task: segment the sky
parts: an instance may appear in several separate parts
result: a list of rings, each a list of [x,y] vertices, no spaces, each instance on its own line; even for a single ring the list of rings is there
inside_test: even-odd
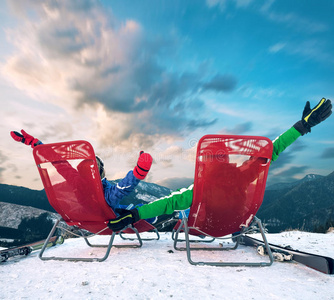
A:
[[[332,16],[334,2],[329,0],[191,0],[91,1],[87,0],[49,1],[19,0],[0,3],[0,94],[1,116],[0,131],[0,183],[22,186],[34,189],[43,189],[30,148],[14,142],[9,135],[10,131],[23,129],[45,143],[87,139],[93,146],[96,153],[105,160],[107,179],[120,179],[134,167],[140,150],[147,152],[153,156],[154,162],[146,181],[177,189],[188,185],[193,181],[196,143],[204,134],[226,134],[259,135],[274,139],[300,119],[306,102],[310,100],[312,108],[323,98],[334,99],[334,20]],[[308,174],[328,175],[334,170],[334,117],[332,116],[288,148],[271,167],[267,184],[299,180]]]

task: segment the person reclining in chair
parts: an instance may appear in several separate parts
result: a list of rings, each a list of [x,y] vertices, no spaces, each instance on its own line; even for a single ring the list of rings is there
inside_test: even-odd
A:
[[[151,167],[153,159],[150,154],[141,151],[136,165],[133,170],[130,170],[125,177],[116,184],[112,184],[106,179],[104,164],[103,160],[98,156],[96,156],[96,160],[102,182],[103,189],[106,202],[113,210],[118,217],[119,214],[117,210],[126,208],[130,206],[121,204],[122,199],[131,193],[139,183],[142,180],[146,177]],[[44,144],[38,139],[26,133],[22,128],[21,133],[14,131],[10,132],[11,137],[16,141],[29,145],[33,148],[39,145]],[[69,163],[60,163],[56,162],[52,164],[66,180],[73,180],[73,171],[76,172]],[[148,218],[147,221],[152,224],[156,219],[155,217],[153,218]]]
[[[171,214],[175,211],[188,210],[192,203],[193,195],[193,184],[187,188],[183,188],[178,191],[174,192],[167,196],[163,197],[145,205],[128,210],[119,211],[120,215],[115,219],[109,220],[108,225],[109,228],[115,231],[121,230],[125,227],[136,222],[140,219],[145,219],[167,214]],[[330,100],[324,98],[311,110],[309,100],[306,104],[302,114],[302,119],[297,122],[289,129],[274,140],[273,145],[272,161],[277,160],[278,156],[299,137],[310,132],[311,132],[311,127],[315,126],[329,117],[332,113],[332,105]]]

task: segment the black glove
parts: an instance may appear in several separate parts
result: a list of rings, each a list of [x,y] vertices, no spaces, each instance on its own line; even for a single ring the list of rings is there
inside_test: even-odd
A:
[[[302,120],[301,120],[294,124],[294,128],[300,132],[303,135],[309,132],[311,132],[311,127],[315,126],[323,121],[329,117],[332,113],[332,107],[331,100],[323,98],[322,98],[318,104],[312,110],[310,107],[310,103],[308,100],[307,102],[304,109],[302,116]]]
[[[107,226],[112,230],[117,232],[123,229],[129,225],[134,223],[138,221],[140,219],[139,216],[138,210],[135,208],[130,210],[122,209],[118,209],[114,210],[120,215],[117,218],[109,220]]]

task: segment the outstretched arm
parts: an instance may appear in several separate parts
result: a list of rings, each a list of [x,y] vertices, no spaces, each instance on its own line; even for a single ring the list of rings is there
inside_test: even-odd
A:
[[[332,113],[332,107],[331,100],[322,98],[318,104],[312,109],[310,107],[310,103],[308,100],[303,111],[301,120],[297,122],[289,129],[274,140],[273,143],[274,148],[273,150],[272,161],[275,161],[282,152],[296,140],[300,136],[311,132],[311,128],[319,124],[328,118]]]
[[[116,185],[112,185],[105,179],[102,181],[106,202],[115,210],[118,206],[123,198],[129,194],[133,191],[140,181],[144,179],[149,171],[153,160],[151,155],[142,151],[141,151],[136,165],[133,170],[128,172],[125,178],[119,181]]]
[[[52,164],[63,178],[69,181],[69,182],[76,183],[76,182],[78,178],[78,171],[71,166],[67,161],[61,161],[57,162],[53,162]],[[29,145],[33,148],[39,145],[43,144],[40,140],[27,133],[22,129],[20,133],[16,131],[11,131],[10,134],[11,136],[15,141],[24,143],[24,144],[29,146]]]
[[[22,129],[21,132],[22,134],[16,131],[11,131],[10,134],[11,136],[15,141],[24,143],[25,145],[29,145],[33,148],[38,145],[42,144],[42,142],[36,138],[28,134]]]

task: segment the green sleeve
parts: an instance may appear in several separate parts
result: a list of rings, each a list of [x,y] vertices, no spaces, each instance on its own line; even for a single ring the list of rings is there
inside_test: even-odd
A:
[[[297,138],[301,136],[301,133],[298,131],[293,127],[291,127],[291,128],[282,134],[273,141],[273,148],[272,161],[278,160],[277,159],[278,157],[281,152],[282,152],[296,140],[297,140]]]
[[[173,192],[168,196],[158,199],[150,203],[137,208],[138,210],[140,219],[146,219],[166,214],[172,214],[176,210],[184,210],[190,207],[192,203],[193,195],[193,184],[187,188],[183,188],[179,191]]]

